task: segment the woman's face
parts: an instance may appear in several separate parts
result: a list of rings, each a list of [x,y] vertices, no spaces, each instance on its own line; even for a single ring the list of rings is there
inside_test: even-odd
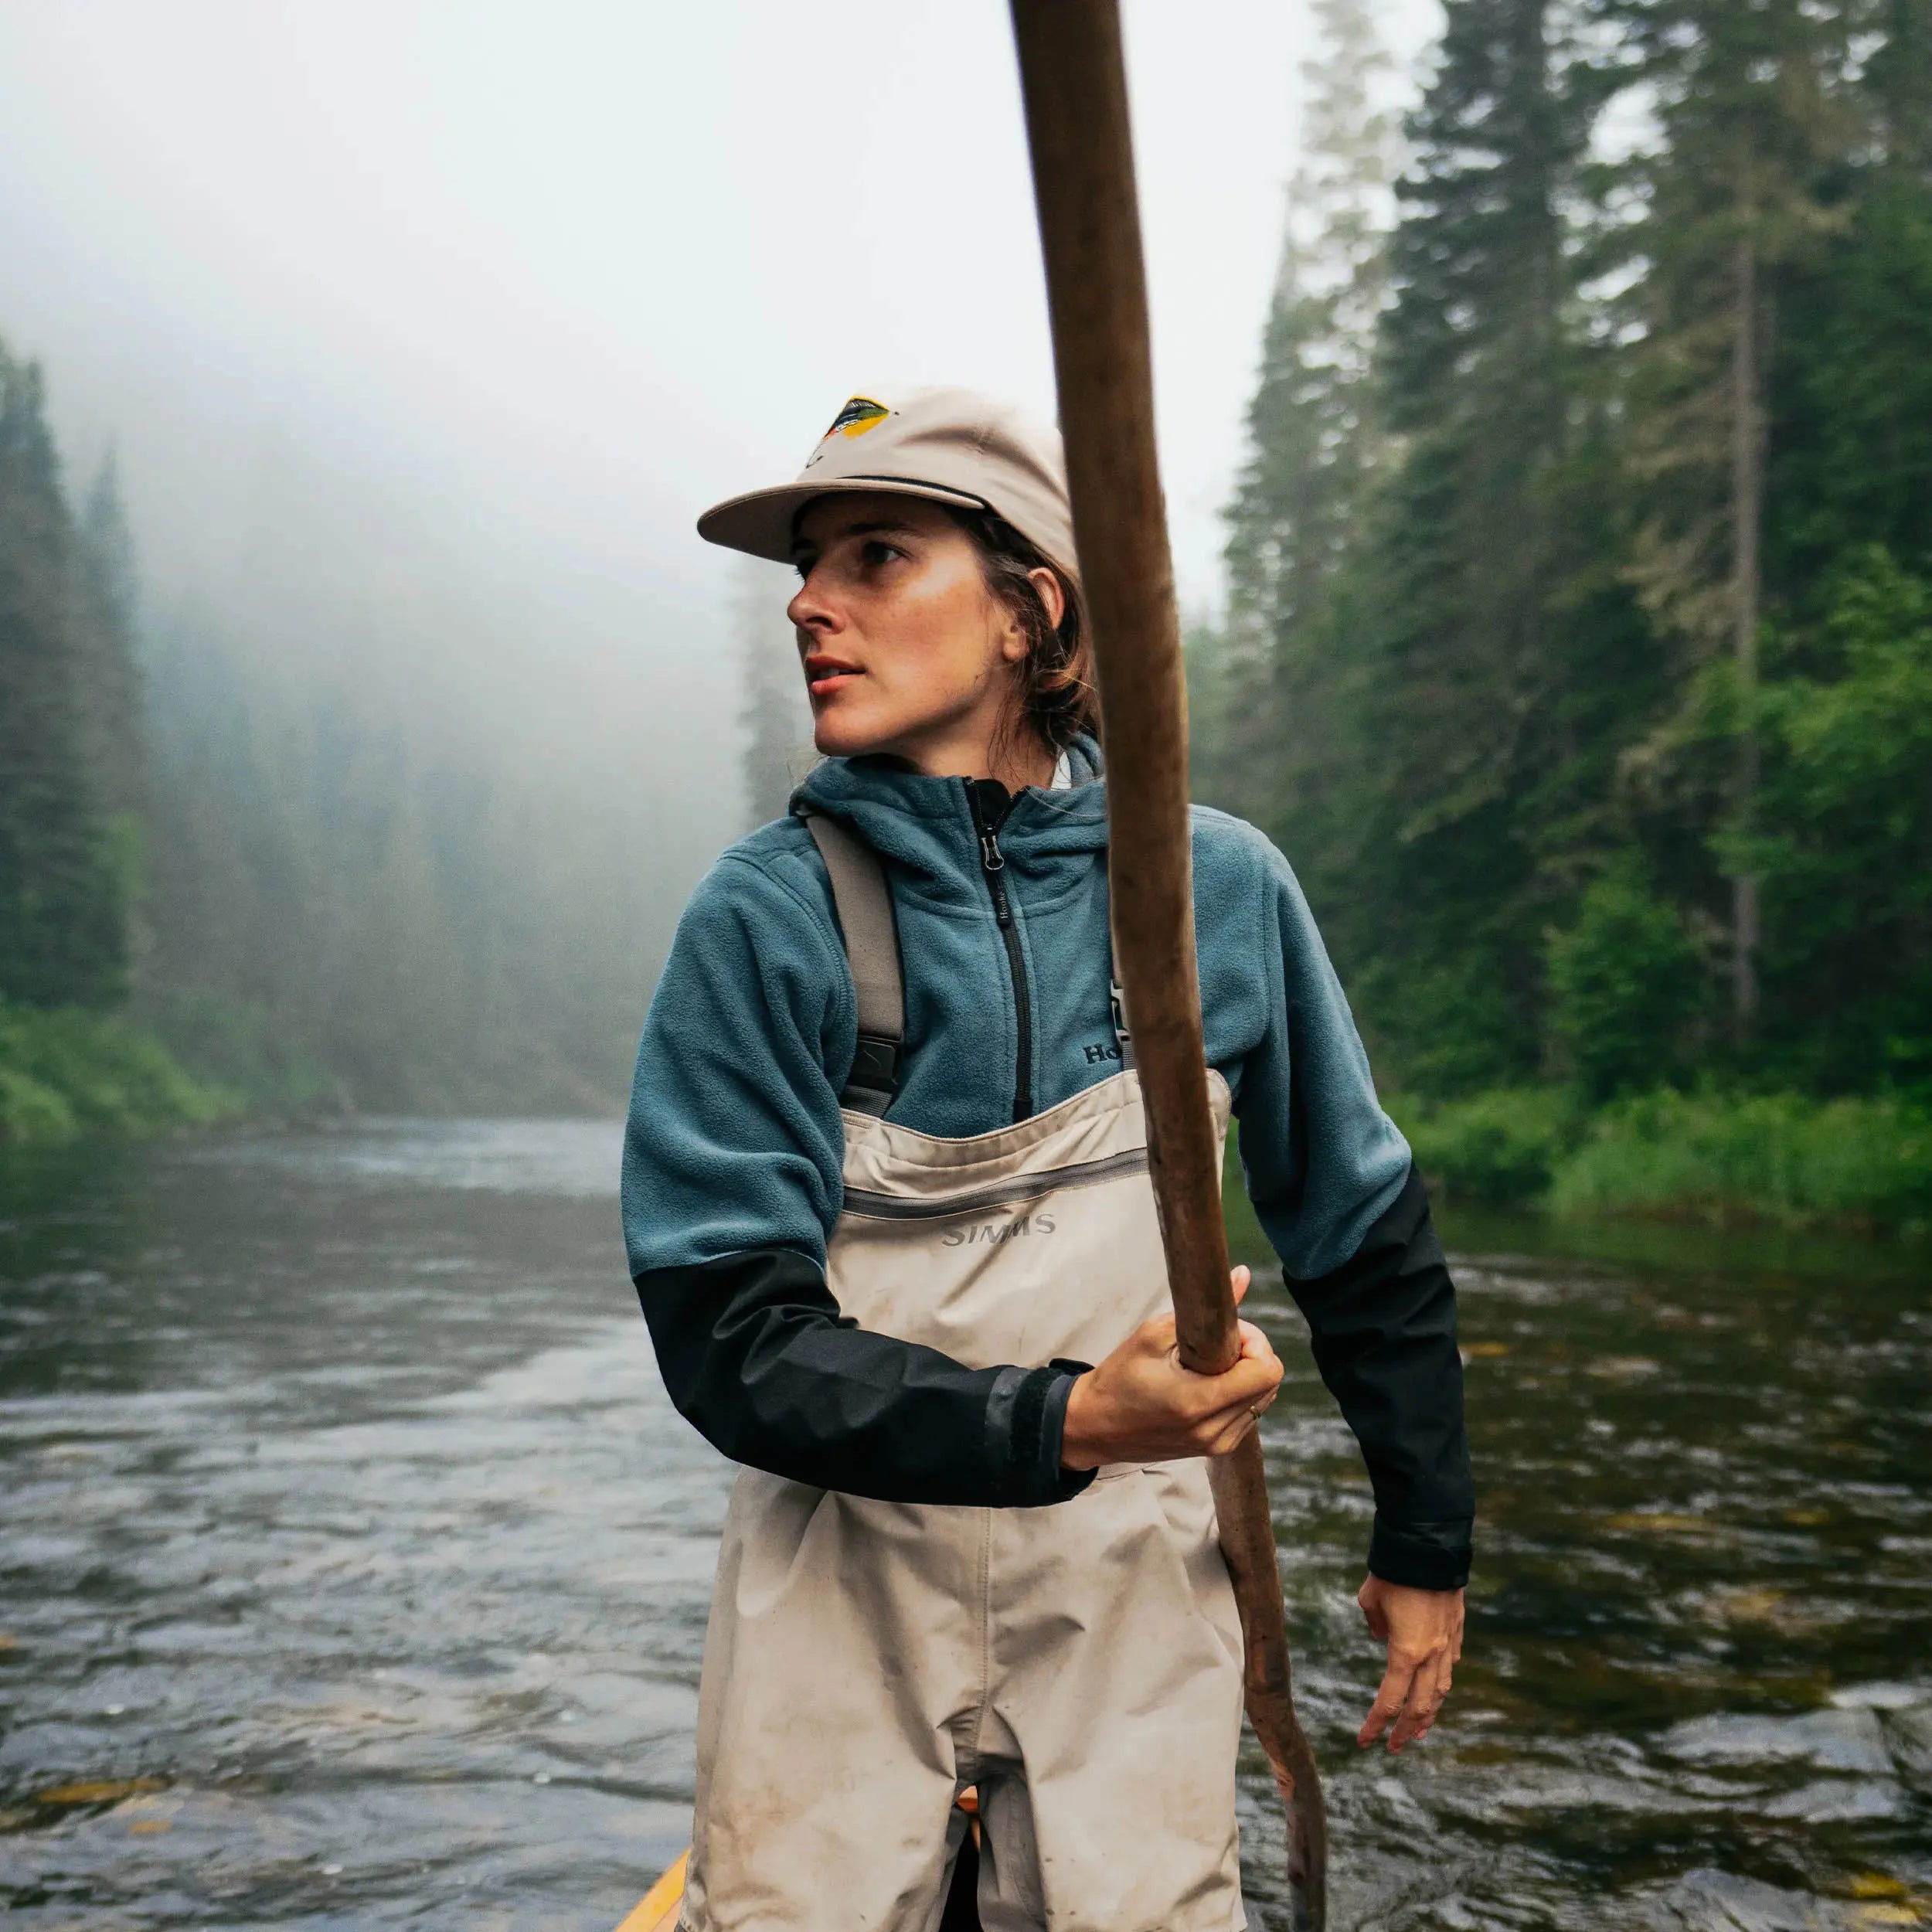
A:
[[[850,492],[814,500],[800,518],[794,553],[803,582],[790,604],[814,716],[816,748],[828,756],[892,753],[933,774],[984,774],[988,750],[1012,696],[1014,671],[1026,655],[1026,637],[1012,614],[989,592],[974,543],[942,507],[928,499]],[[1060,587],[1053,581],[1048,610],[1057,617]]]

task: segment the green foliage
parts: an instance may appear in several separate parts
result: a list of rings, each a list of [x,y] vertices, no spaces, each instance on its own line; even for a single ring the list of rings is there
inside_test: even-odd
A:
[[[1766,549],[1768,574],[1801,614],[1816,608],[1810,592],[1825,587],[1847,556],[1875,543],[1918,568],[1932,553],[1932,357],[1927,352],[1927,317],[1932,313],[1932,199],[1923,172],[1891,165],[1876,169],[1843,204],[1836,225],[1784,278],[1780,293],[1772,388],[1777,416],[1768,452]],[[1921,138],[1932,143],[1932,108]]]
[[[1910,1220],[1917,1104],[1932,1104],[1932,5],[1908,0],[1450,0],[1400,182],[1367,0],[1315,0],[1323,49],[1308,71],[1307,131],[1228,529],[1229,614],[1189,639],[1195,769],[1202,794],[1262,824],[1294,861],[1427,1168],[1465,1197]],[[505,756],[466,762],[444,737],[410,731],[374,654],[331,679],[343,637],[221,638],[188,613],[146,631],[140,676],[134,553],[110,466],[77,521],[68,512],[36,373],[0,355],[0,999],[107,1008],[140,960],[138,1009],[193,1061],[267,1105],[601,1106],[617,1090],[635,1020],[651,886],[617,817],[595,866],[582,854],[593,814],[534,812]],[[799,698],[747,631],[747,771],[756,816],[778,808]],[[9,1118],[55,1121],[68,1092],[9,1062]],[[1735,1022],[1720,1039],[1712,996],[1727,964]],[[1831,1121],[1875,1180],[1835,1170]]]
[[[79,1131],[72,1108],[56,1090],[18,1069],[0,1063],[0,1146],[60,1144],[76,1138]]]
[[[1932,1227],[1932,1109],[1898,1100],[1849,1098],[1820,1101],[1791,1093],[1750,1095],[1661,1088],[1624,1097],[1593,1112],[1570,1089],[1499,1089],[1437,1104],[1396,1097],[1387,1102],[1432,1190],[1447,1204],[1467,1207],[1542,1207],[1560,1216],[1628,1216],[1898,1232]]]
[[[1882,547],[1853,553],[1822,594],[1827,608],[1808,653],[1825,667],[1823,675],[1787,676],[1768,685],[1763,705],[1770,755],[1755,860],[1766,875],[1769,938],[1767,974],[1781,1026],[1768,1046],[1796,1076],[1825,1088],[1869,1087],[1886,1080],[1932,1083],[1932,583],[1903,572]]]
[[[1354,417],[1304,351],[1309,311],[1278,302],[1250,424],[1256,448],[1232,512],[1230,618],[1219,634],[1191,641],[1207,789],[1273,831],[1303,875],[1421,1168],[1452,1202],[1900,1228],[1932,1220],[1932,14],[1917,0],[1873,10],[1777,0],[1741,9],[1724,0],[1448,0],[1440,60],[1409,132],[1416,158],[1386,248],[1391,302],[1372,355],[1347,372]],[[1611,160],[1592,150],[1593,128],[1634,88],[1656,137]],[[1713,968],[1725,959],[1758,1003],[1743,1044],[1718,1037]]]
[[[655,860],[621,871],[593,813],[545,813],[515,774],[493,782],[400,722],[409,702],[376,678],[310,686],[243,641],[176,618],[155,624],[149,648],[151,938],[137,1007],[188,1064],[240,1087],[274,1111],[313,1103],[440,1114],[519,1107],[533,1111],[607,1112],[622,1094],[650,966],[638,934]]]
[[[117,466],[111,457],[97,474],[77,529],[76,691],[80,749],[97,806],[123,828],[138,824],[146,801],[144,695],[137,657],[138,590],[133,541],[121,495]]]
[[[1634,1213],[1712,1219],[1762,1219],[1793,1226],[1824,1224],[1897,1231],[1932,1226],[1932,1114],[1887,1099],[1841,1099],[1821,1104],[1793,1094],[1733,1097],[1662,1091],[1617,1102],[1597,1117],[1580,1145],[1556,1168],[1549,1201],[1559,1214]]]
[[[1526,797],[1546,788],[1563,750],[1546,728],[1567,701],[1562,685],[1589,655],[1553,652],[1562,587],[1574,571],[1577,520],[1588,478],[1587,376],[1563,318],[1572,277],[1559,209],[1571,191],[1587,131],[1557,9],[1544,0],[1455,0],[1447,9],[1440,60],[1408,131],[1417,160],[1397,189],[1403,216],[1389,242],[1393,291],[1379,346],[1384,413],[1403,448],[1359,531],[1359,570],[1367,586],[1359,639],[1368,675],[1352,688],[1359,720],[1349,736],[1366,762],[1351,778],[1366,832],[1332,937],[1344,959],[1373,964],[1364,990],[1368,1019],[1405,1080],[1442,1089],[1533,1076],[1538,1048],[1519,1026],[1522,1003],[1534,986],[1545,893],[1537,845],[1519,830]]]
[[[1499,1077],[1527,1080],[1536,1075],[1536,1038],[1522,1026],[1527,988],[1519,978],[1505,975],[1501,957],[1505,948],[1493,920],[1471,924],[1464,944],[1415,954],[1406,951],[1372,957],[1349,978],[1350,992],[1370,1016],[1381,1064],[1397,1069],[1410,1090],[1437,1097],[1471,1094],[1494,1084]]]
[[[1394,120],[1376,98],[1388,63],[1366,0],[1315,0],[1322,56],[1304,66],[1310,151],[1290,191],[1292,224],[1284,242],[1264,334],[1259,378],[1247,413],[1250,451],[1228,512],[1229,621],[1219,631],[1199,629],[1190,640],[1190,706],[1199,721],[1197,771],[1203,795],[1234,801],[1261,822],[1312,826],[1346,767],[1350,747],[1335,728],[1347,718],[1351,660],[1331,647],[1355,622],[1345,566],[1352,530],[1363,513],[1387,447],[1374,359],[1379,317],[1388,297],[1388,267],[1377,217],[1396,166]],[[1324,849],[1346,836],[1343,826],[1326,828]]]
[[[36,1008],[0,1004],[0,1145],[58,1142],[87,1135],[142,1134],[214,1124],[233,1117],[240,1107],[236,1096],[192,1078],[155,1039],[122,1019],[76,1008]]]
[[[30,1005],[131,1009],[187,1064],[276,1112],[354,1104],[430,1111],[503,1107],[607,1111],[621,1096],[650,964],[648,937],[671,923],[656,894],[661,854],[640,846],[636,801],[596,798],[597,777],[556,756],[556,720],[535,706],[527,721],[464,712],[467,686],[430,705],[393,653],[369,647],[350,618],[281,608],[275,634],[226,635],[190,606],[143,624],[133,543],[111,461],[73,516],[47,427],[39,373],[0,354],[0,998]],[[52,1103],[18,1076],[9,1104],[46,1124]],[[316,532],[262,529],[251,540],[316,547]]]
[[[1292,234],[1249,423],[1253,448],[1231,511],[1230,616],[1189,645],[1202,791],[1270,830],[1301,875],[1383,1077],[1405,1095],[1435,1172],[1481,1198],[1534,1196],[1570,1158],[1562,1106],[1521,1097],[1554,1077],[1573,1086],[1580,1111],[1656,1087],[1725,1082],[1740,1093],[1932,1094],[1932,9],[1919,0],[1858,8],[1833,0],[1447,0],[1440,56],[1408,132],[1413,159],[1383,244],[1380,328],[1331,355],[1304,274],[1307,236]],[[1355,150],[1332,136],[1308,168],[1345,179]],[[1358,233],[1349,274],[1372,287],[1378,270]]]
[[[344,1079],[318,1057],[315,1048],[270,1009],[192,986],[160,985],[150,989],[141,1001],[141,1018],[155,1034],[192,1063],[197,1076],[242,1097],[251,1114],[278,1117],[328,1116],[351,1111],[354,1098]]]
[[[1572,1095],[1547,1087],[1493,1090],[1455,1101],[1434,1104],[1395,1097],[1386,1103],[1431,1189],[1446,1201],[1460,1205],[1505,1206],[1532,1204],[1543,1197],[1563,1155],[1576,1138],[1580,1117]]]
[[[1634,855],[1626,855],[1584,889],[1574,925],[1549,936],[1547,950],[1552,1041],[1587,1098],[1594,1101],[1682,1077],[1692,1045],[1689,1032],[1700,1006],[1704,980],[1699,952],[1678,910],[1653,895]]]
[[[1626,168],[1624,189],[1642,197],[1645,218],[1628,228],[1627,246],[1644,254],[1645,270],[1627,304],[1644,329],[1629,358],[1634,416],[1630,461],[1643,499],[1630,568],[1658,626],[1699,653],[1731,647],[1764,587],[1740,543],[1754,535],[1768,507],[1753,474],[1763,462],[1767,402],[1758,372],[1786,287],[1823,257],[1844,213],[1832,204],[1831,166],[1860,139],[1860,117],[1842,87],[1855,18],[1848,9],[1796,0],[1648,0],[1631,9],[1634,59],[1659,94],[1663,141]]]
[[[90,769],[85,723],[89,654],[94,641],[56,454],[45,420],[43,386],[38,369],[17,364],[0,344],[0,997],[34,1005],[111,1005],[125,995],[128,953],[127,885],[120,859],[126,847],[110,830],[97,773]]]

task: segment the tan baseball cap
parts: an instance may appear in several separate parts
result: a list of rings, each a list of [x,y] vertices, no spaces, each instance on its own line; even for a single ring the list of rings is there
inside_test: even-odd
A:
[[[1012,406],[962,387],[929,387],[853,395],[843,403],[795,481],[740,495],[711,507],[698,519],[698,532],[709,542],[777,561],[791,561],[796,519],[805,504],[824,495],[853,492],[913,495],[996,513],[1077,583],[1078,574],[1061,442],[1057,430],[1036,423]]]

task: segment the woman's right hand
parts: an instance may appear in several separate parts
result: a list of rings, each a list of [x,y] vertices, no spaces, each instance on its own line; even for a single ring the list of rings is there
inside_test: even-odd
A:
[[[1188,1370],[1178,1360],[1175,1318],[1170,1313],[1145,1321],[1094,1369],[1080,1376],[1073,1383],[1066,1407],[1061,1459],[1063,1468],[1081,1471],[1111,1463],[1149,1463],[1192,1457],[1226,1455],[1244,1440],[1276,1394],[1284,1370],[1265,1335],[1250,1321],[1239,1323],[1242,1355],[1234,1366],[1219,1376],[1206,1376]],[[1241,1266],[1230,1277],[1237,1305],[1247,1290],[1250,1270]]]

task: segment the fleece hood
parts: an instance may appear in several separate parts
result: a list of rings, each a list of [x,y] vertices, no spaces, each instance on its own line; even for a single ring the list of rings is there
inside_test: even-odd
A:
[[[981,876],[979,836],[966,779],[914,774],[885,758],[827,759],[812,770],[792,794],[789,808],[795,818],[817,812],[844,821],[869,846],[897,869],[892,882],[895,893],[909,893],[933,903],[989,910],[987,889]],[[1071,785],[1063,790],[1032,786],[1019,790],[998,828],[998,839],[1009,866],[1030,879],[1043,878],[1069,860],[1100,855],[1103,868],[1107,840],[1104,761],[1097,741],[1083,734],[1066,752]]]

